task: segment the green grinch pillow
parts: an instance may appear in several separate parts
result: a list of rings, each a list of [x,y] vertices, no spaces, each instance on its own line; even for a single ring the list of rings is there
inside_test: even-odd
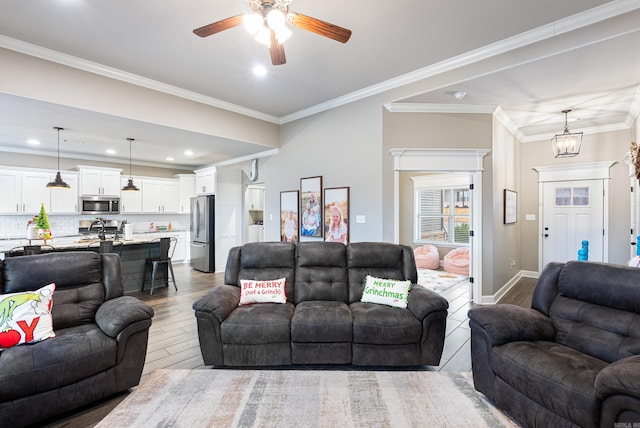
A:
[[[52,283],[35,291],[22,292],[0,295],[0,349],[7,348],[20,344],[41,341],[55,336],[51,312],[55,284]]]
[[[406,280],[402,281],[396,280],[378,278],[367,275],[365,282],[365,286],[361,300],[361,302],[374,303],[402,308],[406,308],[408,303],[408,295],[411,288],[411,280]]]

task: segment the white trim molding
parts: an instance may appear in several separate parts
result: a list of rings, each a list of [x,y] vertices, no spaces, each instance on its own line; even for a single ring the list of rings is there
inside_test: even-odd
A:
[[[413,171],[436,172],[451,172],[468,173],[469,181],[474,187],[472,198],[471,227],[475,235],[470,240],[470,272],[474,279],[471,292],[474,303],[480,303],[482,299],[482,253],[481,249],[482,223],[482,185],[483,159],[490,149],[439,149],[393,148],[388,151],[394,158],[394,242],[399,244],[400,172]]]

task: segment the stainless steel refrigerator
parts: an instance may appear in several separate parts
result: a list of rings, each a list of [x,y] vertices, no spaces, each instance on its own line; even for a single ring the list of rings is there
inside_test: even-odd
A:
[[[215,195],[206,195],[191,198],[191,219],[190,226],[191,266],[195,269],[204,272],[215,272],[215,247],[214,243],[215,233]]]

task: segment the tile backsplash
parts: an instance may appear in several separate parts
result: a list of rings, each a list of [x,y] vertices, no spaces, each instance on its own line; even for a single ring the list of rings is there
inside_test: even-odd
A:
[[[187,214],[165,214],[161,215],[155,214],[122,214],[116,215],[105,216],[105,220],[124,220],[134,225],[133,229],[135,234],[148,231],[151,222],[156,226],[167,226],[170,222],[173,228],[179,230],[189,229],[190,216]],[[93,220],[97,216],[85,215],[53,215],[48,215],[48,217],[54,239],[58,237],[78,235],[79,220]],[[34,217],[31,215],[0,215],[0,239],[22,239],[26,238],[27,228],[28,221]]]

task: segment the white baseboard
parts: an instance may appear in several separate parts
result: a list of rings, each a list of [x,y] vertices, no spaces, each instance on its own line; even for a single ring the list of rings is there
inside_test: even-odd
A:
[[[500,300],[522,277],[538,279],[539,273],[536,271],[531,271],[521,270],[514,276],[493,295],[483,295],[481,299],[481,304],[494,304]]]

